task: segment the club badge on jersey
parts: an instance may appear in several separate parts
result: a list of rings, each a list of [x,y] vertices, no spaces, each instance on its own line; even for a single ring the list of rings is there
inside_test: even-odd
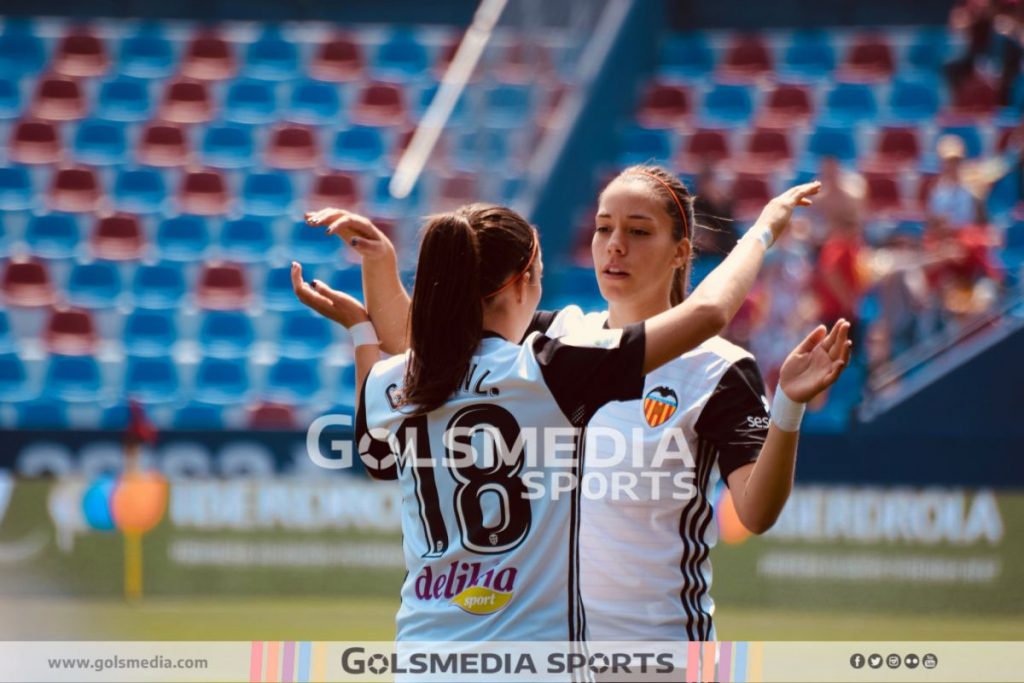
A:
[[[665,386],[659,386],[646,394],[643,403],[644,416],[648,425],[653,428],[660,426],[670,419],[677,409],[678,405],[678,398],[675,391]]]

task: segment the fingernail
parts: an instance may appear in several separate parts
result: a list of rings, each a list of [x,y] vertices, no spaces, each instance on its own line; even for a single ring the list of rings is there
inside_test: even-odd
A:
[[[296,267],[299,265],[296,261],[292,261],[291,264],[292,267]]]
[[[313,289],[315,289],[317,288],[319,284],[317,280],[313,279],[310,284]]]
[[[358,238],[354,237],[351,239],[351,243],[353,246],[357,245],[358,241]]]

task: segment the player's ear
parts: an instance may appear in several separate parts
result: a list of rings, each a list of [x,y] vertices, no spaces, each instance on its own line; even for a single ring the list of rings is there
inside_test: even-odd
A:
[[[685,238],[675,244],[672,263],[673,268],[682,268],[690,259],[692,248],[691,239]]]

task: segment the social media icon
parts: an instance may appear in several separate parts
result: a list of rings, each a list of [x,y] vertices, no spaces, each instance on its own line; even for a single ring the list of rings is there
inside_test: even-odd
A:
[[[871,668],[876,669],[880,668],[883,663],[883,657],[879,654],[871,654],[868,658],[868,664]]]
[[[864,666],[865,662],[865,657],[859,653],[854,653],[850,658],[850,662],[851,666],[855,669],[860,669]]]
[[[886,663],[889,668],[894,669],[899,668],[902,662],[901,657],[897,654],[890,654],[886,659]]]
[[[922,666],[927,669],[932,669],[936,668],[938,664],[938,660],[936,655],[930,653],[924,655],[921,660]]]
[[[914,669],[920,664],[920,660],[916,654],[908,654],[903,658],[903,662],[906,667],[910,669]]]

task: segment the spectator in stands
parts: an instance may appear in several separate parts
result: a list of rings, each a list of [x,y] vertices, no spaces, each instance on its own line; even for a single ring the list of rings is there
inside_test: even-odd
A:
[[[810,239],[813,245],[820,246],[828,240],[837,225],[852,221],[859,225],[863,220],[866,192],[866,181],[857,171],[844,170],[836,157],[826,156],[821,159],[818,177],[822,183],[822,190],[809,214],[812,230]]]
[[[817,261],[814,286],[819,306],[819,317],[822,322],[836,321],[845,318],[851,322],[851,329],[859,329],[859,312],[860,302],[866,288],[861,261],[863,254],[862,225],[854,213],[837,216],[831,233],[822,245]]]
[[[707,165],[696,178],[696,196],[694,207],[697,224],[695,236],[695,248],[698,255],[720,258],[728,254],[736,243],[739,237],[735,228],[732,198],[725,187],[721,184],[714,169]]]
[[[942,219],[950,227],[955,230],[977,222],[979,215],[979,203],[963,181],[961,169],[965,151],[963,140],[955,135],[945,135],[940,138],[937,145],[937,153],[941,162],[941,169],[939,177],[928,199],[927,207],[930,220]]]
[[[997,87],[997,101],[1002,107],[1011,103],[1013,85],[1021,71],[1021,62],[1024,51],[1022,47],[1022,34],[1024,30],[1024,4],[1017,0],[963,0],[955,5],[950,15],[950,28],[965,35],[966,53],[946,65],[946,74],[952,91],[956,92],[966,81],[979,74],[978,61],[988,59],[999,72]]]

